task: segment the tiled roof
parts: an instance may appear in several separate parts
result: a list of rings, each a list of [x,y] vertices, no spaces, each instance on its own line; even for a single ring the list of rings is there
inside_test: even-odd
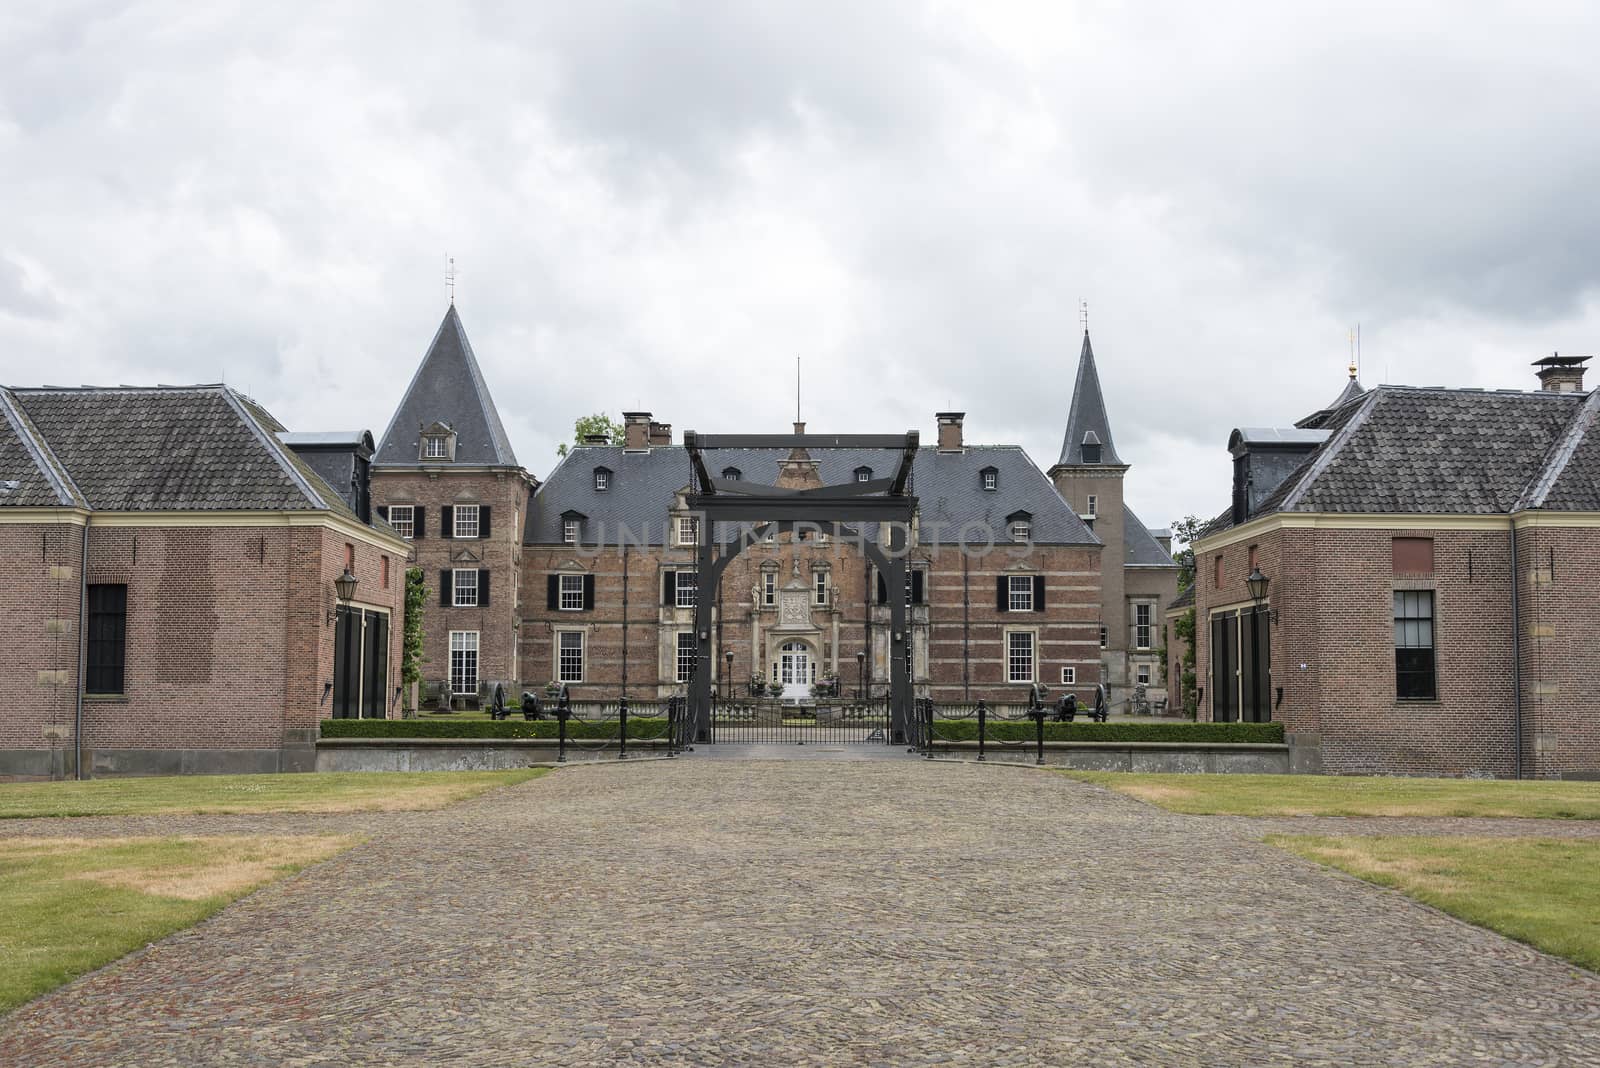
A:
[[[921,528],[929,533],[931,523],[943,523],[942,539],[953,542],[966,523],[980,524],[1001,535],[1008,515],[1023,510],[1032,514],[1031,540],[1040,544],[1100,544],[1096,537],[1060,498],[1049,481],[1021,448],[1013,446],[970,446],[960,452],[943,452],[925,445],[914,460],[910,491],[919,498]],[[535,495],[526,527],[526,544],[554,544],[562,542],[562,515],[578,513],[607,538],[615,538],[620,524],[633,535],[646,534],[651,544],[660,544],[674,495],[692,482],[688,452],[680,446],[660,446],[645,451],[613,446],[577,446],[561,461]],[[818,449],[811,453],[824,484],[849,484],[857,468],[870,467],[874,477],[887,477],[895,471],[900,456],[896,450]],[[717,449],[704,453],[707,467],[713,477],[734,466],[745,481],[775,485],[786,449]],[[984,491],[980,471],[991,466],[997,470],[997,489]],[[598,466],[611,471],[607,490],[595,490],[593,473]]]
[[[38,435],[36,430],[9,390],[0,389],[0,507],[79,507],[83,503],[70,479]]]
[[[1092,434],[1102,447],[1100,463],[1108,465],[1122,464],[1115,449],[1089,335],[1085,330],[1067,425],[1058,464],[1083,464],[1082,446],[1086,435]]]
[[[1176,563],[1130,508],[1124,506],[1125,565],[1140,567],[1177,567]]]
[[[451,304],[390,423],[374,458],[374,467],[421,467],[419,429],[435,423],[447,423],[456,434],[455,465],[519,466],[456,309]],[[426,461],[432,467],[442,461]]]
[[[1196,597],[1195,584],[1191,581],[1167,606],[1167,610],[1179,610],[1195,605]]]
[[[1328,406],[1298,421],[1295,425],[1300,428],[1315,429],[1325,426],[1340,409],[1364,396],[1366,391],[1352,374],[1343,390]]]
[[[1591,392],[1586,400],[1573,415],[1567,427],[1554,447],[1539,481],[1525,497],[1522,506],[1557,511],[1600,511],[1600,388]]]

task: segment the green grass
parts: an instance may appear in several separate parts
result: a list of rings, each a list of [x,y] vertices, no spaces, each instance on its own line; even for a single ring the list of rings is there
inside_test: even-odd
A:
[[[1108,787],[1179,813],[1259,816],[1440,817],[1516,817],[1566,819],[1600,819],[1600,782],[1477,780],[1295,775],[1230,775],[1134,774],[1110,772],[1067,772],[1074,778]]]
[[[307,836],[278,838],[56,839],[30,838],[0,841],[0,1012],[7,1011],[43,993],[167,935],[201,921],[241,895],[356,843],[352,837]]]
[[[1268,841],[1310,859],[1333,866],[1375,884],[1393,888],[1470,923],[1485,927],[1595,971],[1600,971],[1600,842],[1539,839],[1504,839],[1380,836],[1366,837],[1269,836]]]
[[[372,772],[157,777],[38,783],[0,784],[0,819],[39,817],[254,813],[276,812],[317,813],[400,811],[442,807],[494,788],[523,782],[546,773],[544,768],[509,771],[400,773]]]
[[[1283,743],[1283,724],[1273,723],[1112,722],[1100,724],[1090,722],[1056,723],[1045,724],[1045,740],[1087,742],[1243,743]],[[991,721],[987,721],[985,735],[988,740],[1033,741],[1036,737],[1037,726],[1032,720]],[[935,741],[976,741],[978,736],[976,717],[958,720],[935,720],[933,733]]]

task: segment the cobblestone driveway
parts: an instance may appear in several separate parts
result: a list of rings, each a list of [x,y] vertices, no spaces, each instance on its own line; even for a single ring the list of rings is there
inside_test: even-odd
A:
[[[788,1064],[1600,1064],[1600,980],[1518,945],[1260,844],[1243,822],[1172,815],[1050,772],[912,761],[876,763],[737,763],[688,760],[578,768],[436,813],[397,814],[370,844],[244,901],[205,924],[26,1007],[0,1025],[0,1065],[253,1065]]]

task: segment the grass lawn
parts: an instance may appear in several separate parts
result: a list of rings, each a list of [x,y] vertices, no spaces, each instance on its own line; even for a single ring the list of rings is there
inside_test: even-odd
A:
[[[1600,819],[1600,782],[1479,780],[1289,775],[1134,774],[1113,772],[1067,772],[1076,779],[1108,787],[1179,813],[1259,816],[1305,816],[1521,817],[1571,819]]]
[[[1490,929],[1593,970],[1600,971],[1600,842],[1521,838],[1512,839],[1382,836],[1329,837],[1274,835],[1268,842],[1383,886],[1392,887],[1463,920]]]
[[[439,808],[497,787],[523,782],[546,773],[544,768],[485,772],[368,772],[154,777],[57,782],[0,784],[0,818],[119,815],[219,814],[279,812],[321,813],[397,811]]]
[[[180,929],[193,925],[249,891],[336,853],[358,841],[350,836],[77,839],[31,838],[0,840],[0,1012],[7,1011],[57,986]]]

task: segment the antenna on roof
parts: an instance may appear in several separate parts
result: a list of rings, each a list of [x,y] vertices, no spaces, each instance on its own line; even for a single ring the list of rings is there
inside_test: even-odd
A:
[[[801,358],[798,354],[796,357],[796,411],[795,422],[799,423],[801,419]]]
[[[455,262],[453,258],[447,255],[447,268],[444,276],[446,284],[449,303],[453,307],[455,299],[455,291],[456,279]]]

